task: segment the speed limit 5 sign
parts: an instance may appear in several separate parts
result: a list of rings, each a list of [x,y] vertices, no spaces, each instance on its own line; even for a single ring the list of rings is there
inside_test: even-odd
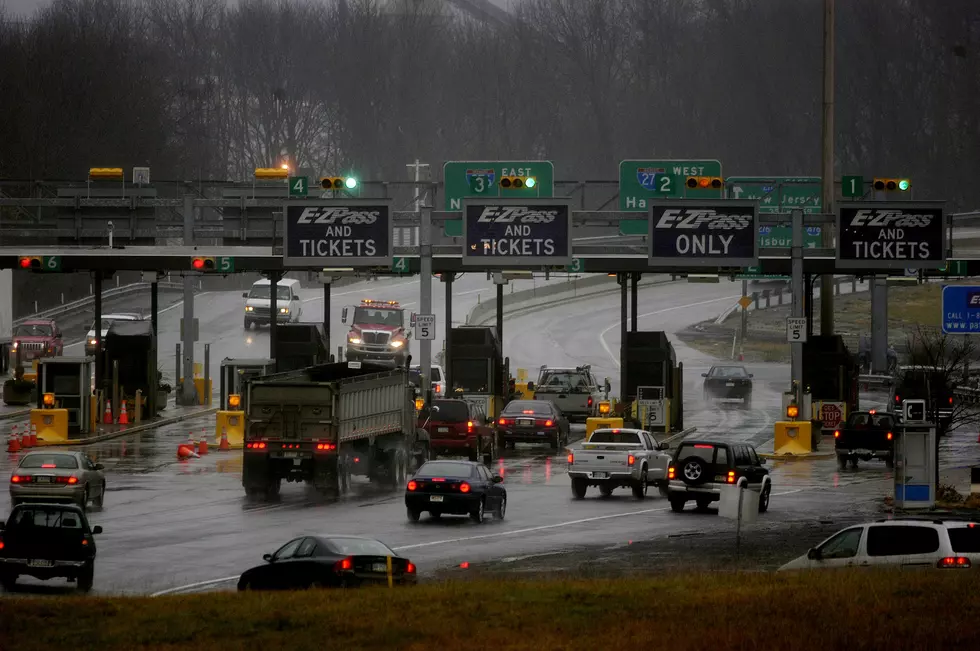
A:
[[[792,343],[805,343],[807,340],[807,319],[804,317],[790,317],[786,319],[787,333],[787,342]]]
[[[436,322],[434,314],[416,314],[415,319],[415,326],[414,339],[419,340],[435,340]]]

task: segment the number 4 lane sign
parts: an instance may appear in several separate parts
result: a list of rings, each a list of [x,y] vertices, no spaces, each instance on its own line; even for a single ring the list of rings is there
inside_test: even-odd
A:
[[[790,317],[786,319],[787,333],[787,341],[790,343],[805,343],[807,340],[807,318],[798,318]]]
[[[419,340],[435,340],[436,320],[434,314],[416,314],[414,339]]]

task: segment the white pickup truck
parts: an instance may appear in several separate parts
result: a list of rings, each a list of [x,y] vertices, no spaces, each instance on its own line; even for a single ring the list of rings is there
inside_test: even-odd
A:
[[[572,494],[578,499],[584,498],[589,486],[598,486],[603,496],[609,496],[615,488],[630,486],[635,497],[642,500],[645,496],[649,485],[659,486],[662,494],[666,489],[666,477],[670,456],[666,451],[668,444],[659,442],[652,433],[641,429],[596,429],[581,449],[569,451],[568,460],[568,474],[571,479]]]

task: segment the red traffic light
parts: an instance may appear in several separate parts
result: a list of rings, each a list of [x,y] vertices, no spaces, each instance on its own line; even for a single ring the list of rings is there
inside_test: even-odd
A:
[[[30,268],[31,264],[31,259],[29,258],[20,258],[19,262],[19,266],[23,269],[26,269]]]
[[[205,265],[204,258],[194,258],[192,264],[193,268],[197,270],[203,269]]]

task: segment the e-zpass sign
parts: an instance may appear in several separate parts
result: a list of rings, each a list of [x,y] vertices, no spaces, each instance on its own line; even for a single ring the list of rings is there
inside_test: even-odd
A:
[[[841,203],[838,207],[838,267],[855,268],[913,269],[942,267],[946,260],[947,232],[944,202],[867,202]]]
[[[541,198],[537,199],[497,199],[492,201],[471,199],[462,201],[463,218],[463,248],[462,261],[464,265],[488,267],[509,267],[517,265],[567,265],[572,261],[571,240],[571,201],[563,198]]]
[[[683,200],[664,200],[651,202],[649,222],[649,256],[651,265],[685,267],[700,265],[716,267],[743,267],[756,265],[758,261],[758,203],[753,200],[718,200],[701,201]]]
[[[318,268],[339,266],[357,267],[390,266],[392,261],[392,205],[389,199],[368,199],[318,200],[290,200],[284,207],[284,226],[283,265],[289,267]]]

